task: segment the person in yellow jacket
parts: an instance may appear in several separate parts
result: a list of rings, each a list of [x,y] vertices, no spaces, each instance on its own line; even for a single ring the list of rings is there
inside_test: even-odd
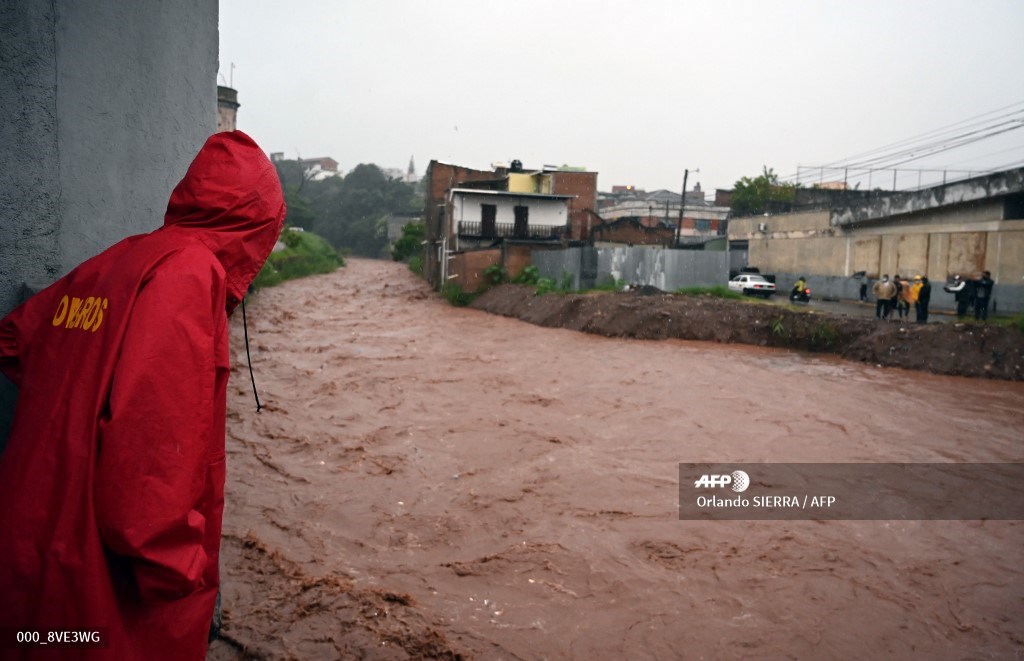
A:
[[[924,278],[920,275],[916,275],[913,280],[913,284],[909,287],[913,304],[916,314],[916,320],[918,323],[922,323],[922,311],[921,292],[924,286]],[[924,314],[924,318],[928,317],[926,311]],[[927,301],[923,304],[927,307]]]
[[[912,283],[908,281],[904,281],[900,293],[900,299],[899,304],[904,309],[906,317],[909,321],[911,309],[916,309],[917,295],[921,285],[920,276],[917,276]]]

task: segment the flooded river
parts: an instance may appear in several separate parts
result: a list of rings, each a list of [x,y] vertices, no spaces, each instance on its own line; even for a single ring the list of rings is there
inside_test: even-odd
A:
[[[678,520],[679,462],[1024,462],[1024,384],[934,376],[750,347],[611,339],[539,327],[477,311],[451,308],[398,263],[354,260],[336,273],[281,285],[257,294],[249,305],[252,356],[264,411],[257,416],[246,369],[240,319],[233,319],[234,370],[229,392],[226,536],[263,547],[288,563],[297,596],[299,576],[337,579],[355,588],[393,593],[451,650],[480,659],[1005,658],[1024,653],[1024,529],[1019,521],[825,521],[695,522]],[[224,556],[226,633],[266,656],[404,658],[418,653],[391,640],[351,642],[326,612],[313,623],[304,609],[253,605],[253,585],[269,579],[234,552]]]

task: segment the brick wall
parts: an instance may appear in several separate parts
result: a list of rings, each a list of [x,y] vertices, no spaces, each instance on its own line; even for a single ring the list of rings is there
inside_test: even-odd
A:
[[[503,246],[503,262],[507,273],[510,278],[519,274],[523,269],[531,264],[533,247],[528,245],[519,245],[506,242]]]
[[[475,291],[483,287],[486,283],[484,272],[488,267],[501,261],[501,250],[497,249],[484,250],[465,252],[452,255],[449,264],[449,274],[455,277],[448,281],[458,285],[465,291]]]
[[[491,171],[461,167],[435,161],[431,161],[426,172],[426,195],[424,211],[424,219],[426,226],[426,239],[428,244],[425,256],[424,273],[428,281],[435,287],[439,287],[440,266],[438,260],[438,246],[443,237],[443,212],[439,212],[438,207],[444,205],[447,191],[461,182],[491,179],[502,175]]]
[[[558,171],[552,172],[553,194],[570,195],[574,196],[569,203],[569,210],[570,238],[576,240],[586,239],[587,219],[586,210],[596,210],[597,180],[598,172],[566,172]]]
[[[646,227],[637,222],[627,219],[618,221],[593,228],[592,233],[594,241],[620,243],[631,245],[660,245],[671,246],[674,239],[674,229],[663,227]]]

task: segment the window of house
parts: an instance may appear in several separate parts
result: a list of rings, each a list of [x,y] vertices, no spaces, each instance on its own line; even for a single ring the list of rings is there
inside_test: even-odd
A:
[[[698,219],[696,222],[696,229],[703,232],[710,231],[711,227],[711,221],[706,219]]]

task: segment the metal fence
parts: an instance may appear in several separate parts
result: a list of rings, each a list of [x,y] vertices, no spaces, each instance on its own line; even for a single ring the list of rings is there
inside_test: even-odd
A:
[[[538,251],[533,253],[532,260],[541,275],[559,281],[567,273],[572,276],[575,289],[586,289],[611,279],[635,285],[650,285],[666,291],[673,291],[681,287],[725,285],[729,275],[728,253],[723,251],[672,250],[642,246],[611,248],[573,248],[557,251]]]
[[[467,237],[499,238],[538,239],[558,239],[569,234],[569,226],[526,225],[517,232],[514,223],[494,223],[492,227],[485,227],[482,222],[474,221],[458,221],[458,232],[460,236]]]

